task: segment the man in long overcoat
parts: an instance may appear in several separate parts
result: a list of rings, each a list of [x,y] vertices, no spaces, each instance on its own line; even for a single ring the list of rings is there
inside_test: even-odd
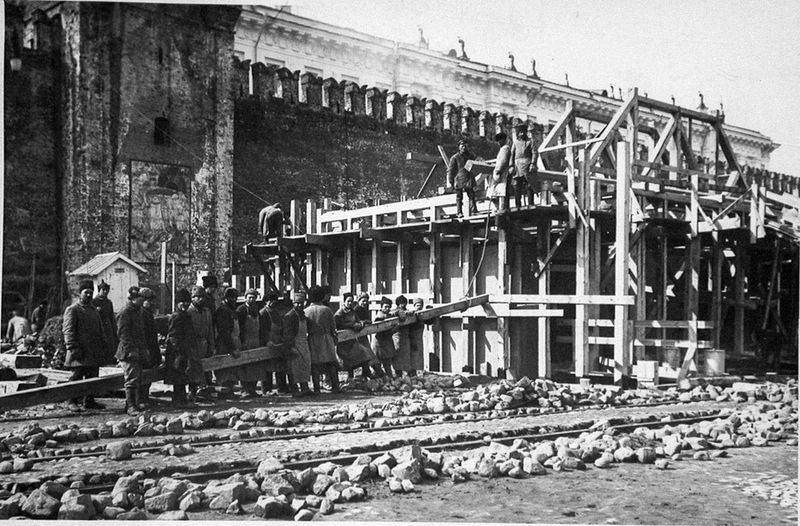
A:
[[[66,352],[65,367],[73,369],[70,381],[99,377],[99,367],[109,362],[111,358],[105,337],[100,316],[96,309],[92,304],[92,298],[94,286],[92,281],[86,280],[79,284],[79,299],[64,311],[62,328]],[[84,409],[104,409],[105,406],[95,401],[93,396],[87,395],[84,399]],[[69,402],[68,407],[73,412],[80,411],[78,398],[74,398]]]

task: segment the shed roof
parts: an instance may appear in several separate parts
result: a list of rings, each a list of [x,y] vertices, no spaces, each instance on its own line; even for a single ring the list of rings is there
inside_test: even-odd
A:
[[[82,275],[97,276],[108,267],[121,259],[126,263],[142,273],[148,273],[145,269],[123,254],[118,251],[99,254],[77,269],[69,273],[71,276]]]

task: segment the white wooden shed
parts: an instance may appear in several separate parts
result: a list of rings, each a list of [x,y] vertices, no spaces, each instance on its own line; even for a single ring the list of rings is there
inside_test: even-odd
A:
[[[113,304],[116,313],[126,304],[128,291],[130,287],[139,285],[139,274],[148,274],[145,269],[120,252],[116,251],[97,255],[77,269],[68,274],[81,279],[90,279],[95,283],[95,292],[100,283],[104,281],[110,285],[109,298]]]

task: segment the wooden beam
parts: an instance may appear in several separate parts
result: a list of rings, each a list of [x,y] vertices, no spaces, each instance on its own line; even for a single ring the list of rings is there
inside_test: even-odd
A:
[[[581,214],[582,221],[576,224],[575,281],[575,296],[585,296],[589,290],[591,250],[590,245],[591,228],[588,222]],[[574,345],[573,350],[576,377],[583,377],[591,371],[591,363],[589,355],[589,351],[587,306],[583,304],[575,305]],[[587,148],[581,150],[582,157],[579,161],[577,175],[576,185],[575,209],[579,211],[587,206],[589,201],[589,152]]]
[[[630,218],[630,208],[629,204],[630,194],[630,151],[631,145],[625,142],[619,142],[617,146],[617,182],[615,186],[616,196],[616,212],[615,244],[616,248],[615,267],[615,296],[622,297],[627,296],[629,288],[627,266],[629,250]],[[614,356],[614,381],[618,384],[629,375],[631,335],[628,325],[628,308],[624,305],[618,303],[615,307]],[[625,106],[629,108],[636,99],[633,95]],[[621,120],[624,113],[617,113]]]
[[[589,160],[590,167],[595,164],[604,150],[611,142],[614,137],[614,134],[626,118],[631,109],[637,102],[638,96],[635,91],[631,91],[621,105],[610,122],[603,131],[600,136],[601,141],[593,146],[591,156]],[[617,158],[619,161],[619,154]]]
[[[723,128],[722,122],[718,121],[714,123],[714,128],[717,134],[718,139],[718,143],[728,163],[729,169],[736,171],[746,186],[752,184],[748,177],[739,164],[732,146]]]
[[[537,279],[541,276],[543,272],[547,270],[548,266],[559,249],[563,244],[567,238],[575,229],[569,228],[563,232],[549,252],[544,259],[540,264],[538,270],[534,274],[534,278]]]
[[[690,226],[690,231],[686,236],[685,242],[687,249],[687,266],[685,298],[686,311],[685,316],[690,323],[688,330],[688,337],[689,345],[678,375],[678,381],[685,379],[698,348],[698,341],[697,328],[699,304],[699,274],[702,245],[698,230],[699,210],[700,206],[697,197],[697,190],[699,183],[698,174],[693,174],[691,179],[692,199],[688,218]]]
[[[657,100],[645,97],[639,97],[639,105],[649,108],[665,112],[674,115],[680,113],[682,116],[689,117],[695,120],[712,124],[719,122],[718,118],[712,115]]]
[[[463,317],[486,318],[496,318],[499,320],[503,318],[537,318],[541,317],[556,318],[560,318],[564,316],[564,309],[527,309],[513,308],[507,303],[488,303],[481,306],[472,307],[462,312],[442,315],[445,318],[459,318]]]
[[[419,321],[424,321],[431,320],[449,313],[465,310],[475,306],[480,305],[489,301],[490,295],[484,294],[478,296],[472,297],[422,310],[421,312],[407,315],[403,321],[395,317],[365,326],[361,331],[341,330],[337,332],[337,341],[341,342],[353,340],[360,337],[387,331],[402,326],[413,324]]]
[[[550,280],[550,273],[545,262],[546,257],[550,249],[551,220],[540,220],[537,224],[536,248],[538,265],[537,289],[539,298],[549,298]],[[537,321],[537,375],[541,378],[548,377],[551,373],[551,358],[550,325],[549,319],[541,316]],[[513,302],[514,295],[506,301]],[[545,306],[541,305],[539,310],[546,310]],[[524,295],[515,295],[519,297]]]
[[[500,303],[509,303],[521,305],[576,305],[580,304],[585,305],[620,305],[625,306],[634,304],[634,296],[630,295],[587,295],[581,296],[575,295],[553,294],[511,294],[509,295],[497,296],[493,295],[490,301]]]
[[[657,143],[654,148],[650,153],[648,157],[648,163],[658,163],[667,147],[674,133],[677,121],[674,115],[670,115],[670,118],[660,135]],[[649,166],[642,172],[642,176],[648,177],[653,169]]]

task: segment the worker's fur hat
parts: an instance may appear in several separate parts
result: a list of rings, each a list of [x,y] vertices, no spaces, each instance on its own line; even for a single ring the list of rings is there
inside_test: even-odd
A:
[[[399,306],[399,305],[404,304],[408,305],[408,299],[403,295],[398,295],[395,300],[395,304]]]
[[[528,130],[528,124],[524,122],[515,125],[514,128],[515,131],[523,131],[527,132]]]
[[[250,289],[247,289],[244,295],[245,295],[245,297],[252,295],[256,297],[260,296],[259,295],[259,293],[256,289],[252,288],[248,288]]]
[[[192,297],[196,296],[205,297],[206,293],[204,288],[200,286],[197,285],[191,288],[191,295]]]
[[[228,298],[238,298],[239,294],[239,292],[236,288],[232,287],[227,287],[224,291],[223,297]]]
[[[128,289],[128,299],[131,300],[138,298],[140,295],[140,288],[137,286],[133,286]]]
[[[191,302],[191,293],[186,289],[181,288],[177,291],[175,295],[175,303],[187,303]]]
[[[94,291],[94,285],[93,281],[89,280],[84,280],[79,283],[78,292],[79,290],[79,292],[84,290],[87,289]]]
[[[155,294],[153,290],[147,287],[143,287],[139,289],[139,296],[144,298],[147,299],[151,299],[155,298]]]
[[[324,298],[325,294],[321,287],[317,285],[312,285],[309,290],[308,299],[313,303],[321,302]]]
[[[202,276],[202,284],[204,288],[215,288],[219,287],[218,281],[216,276],[212,275]]]
[[[100,284],[98,286],[98,291],[101,290],[110,290],[110,285],[103,280],[102,280]]]
[[[275,301],[279,300],[279,295],[274,291],[270,291],[266,293],[264,298],[266,302]]]
[[[292,298],[294,302],[304,302],[306,299],[306,294],[304,291],[300,290],[298,291],[294,291],[292,294]]]
[[[382,306],[386,304],[390,305],[391,306],[393,304],[391,299],[387,297],[383,296],[380,301],[381,305]]]
[[[356,299],[359,301],[363,299],[365,299],[369,300],[370,297],[368,293],[366,292],[363,292],[359,293]]]
[[[498,132],[500,133],[496,134],[495,139],[498,142],[505,142],[507,139],[507,134],[506,134],[503,132]]]

